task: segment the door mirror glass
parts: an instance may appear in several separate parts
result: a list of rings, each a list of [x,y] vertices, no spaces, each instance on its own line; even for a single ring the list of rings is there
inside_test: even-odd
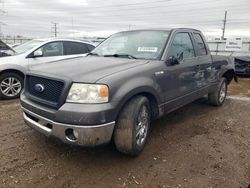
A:
[[[178,59],[174,56],[170,56],[167,60],[167,62],[166,60],[167,65],[175,65],[180,63]]]
[[[43,57],[43,53],[41,49],[36,50],[33,54],[33,57]]]
[[[167,64],[168,65],[173,65],[180,64],[180,63],[183,59],[183,52],[181,52],[181,53],[176,56],[178,57],[174,56],[170,56],[167,60],[166,62]]]

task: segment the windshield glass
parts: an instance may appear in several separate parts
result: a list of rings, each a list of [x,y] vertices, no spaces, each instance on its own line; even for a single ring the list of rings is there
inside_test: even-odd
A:
[[[154,60],[159,59],[164,49],[167,39],[169,35],[169,31],[126,31],[128,32],[123,32],[115,34],[110,37],[93,50],[92,53],[101,56],[110,56],[114,55],[116,57],[133,57],[139,59],[152,59]]]
[[[13,48],[15,50],[16,54],[19,54],[24,53],[39,45],[43,43],[45,41],[37,40],[33,40],[29,41],[25,43]]]

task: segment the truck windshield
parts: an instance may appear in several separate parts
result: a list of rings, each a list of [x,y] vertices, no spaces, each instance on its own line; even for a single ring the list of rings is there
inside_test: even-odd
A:
[[[128,32],[123,32],[115,34],[111,36],[92,51],[92,55],[104,56],[105,57],[119,57],[123,58],[144,59],[150,59],[155,60],[159,59],[163,51],[168,37],[170,32],[168,31],[126,31]]]

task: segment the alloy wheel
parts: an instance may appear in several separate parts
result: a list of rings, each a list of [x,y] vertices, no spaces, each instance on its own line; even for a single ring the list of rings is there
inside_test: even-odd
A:
[[[138,146],[142,146],[144,143],[146,139],[149,125],[149,120],[150,122],[149,116],[150,118],[148,108],[144,105],[143,105],[140,110],[138,117],[138,123],[136,129],[136,142]]]
[[[224,101],[226,96],[226,92],[227,88],[226,89],[226,84],[224,81],[223,83],[220,90],[219,98],[219,102],[222,103],[224,102],[222,101]]]
[[[3,79],[0,84],[0,90],[2,94],[8,97],[12,97],[17,96],[20,92],[22,88],[22,84],[21,83],[17,78],[13,77],[8,77],[4,79]]]

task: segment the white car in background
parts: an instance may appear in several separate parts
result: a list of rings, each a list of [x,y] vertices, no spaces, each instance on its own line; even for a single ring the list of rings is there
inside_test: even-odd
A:
[[[95,48],[93,44],[86,42],[76,40],[62,39],[53,39],[49,40],[39,39],[35,39],[37,40],[32,40],[16,47],[14,49],[16,53],[12,56],[9,56],[0,58],[0,99],[11,99],[18,98],[23,87],[24,76],[29,67],[49,62],[84,56]]]

